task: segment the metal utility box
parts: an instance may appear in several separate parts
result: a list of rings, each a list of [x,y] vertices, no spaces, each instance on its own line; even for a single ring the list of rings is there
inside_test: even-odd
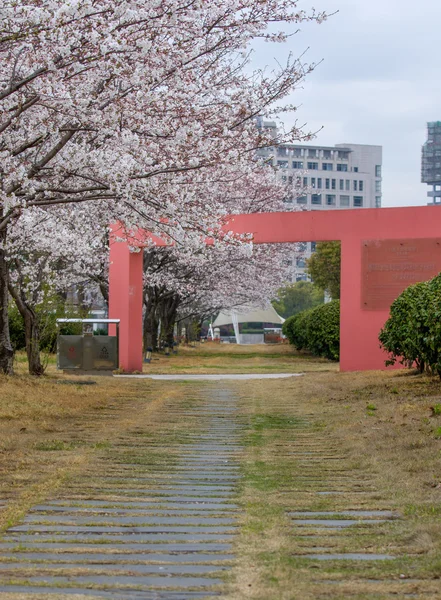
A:
[[[119,320],[115,319],[57,319],[57,325],[69,323],[81,323],[83,331],[82,335],[63,335],[59,334],[57,338],[57,365],[58,369],[69,371],[113,371],[119,367],[118,345],[119,337]],[[116,335],[93,335],[93,325],[97,323],[101,324],[114,325],[116,328]]]

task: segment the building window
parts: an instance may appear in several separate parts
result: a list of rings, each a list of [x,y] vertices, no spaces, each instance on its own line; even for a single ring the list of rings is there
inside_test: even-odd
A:
[[[353,170],[356,174],[357,173],[359,172],[359,168],[358,167],[354,167]]]
[[[316,179],[315,177],[311,177],[311,187],[314,188],[316,187]]]
[[[307,165],[307,169],[310,170],[318,170],[318,163],[316,162],[308,162]]]
[[[376,193],[381,193],[382,188],[381,183],[381,181],[376,181],[375,184],[375,189]]]
[[[293,178],[292,176],[288,176],[288,183],[292,185],[293,183]]]
[[[340,206],[343,207],[349,207],[350,205],[350,196],[348,195],[340,195]]]
[[[343,164],[339,163],[338,165],[337,163],[337,171],[342,172],[347,172],[348,170],[348,166],[347,164]]]
[[[303,186],[306,187],[308,186],[308,179],[309,178],[305,177],[303,179]]]
[[[322,163],[322,170],[327,171],[332,171],[333,169],[333,164],[331,163]]]
[[[304,258],[297,258],[296,262],[296,266],[300,268],[305,268],[306,266],[306,262]]]
[[[364,183],[361,179],[359,182],[359,191],[362,192],[364,191]]]
[[[358,184],[357,180],[354,180],[353,183],[353,187],[354,191],[359,191],[357,190]]]
[[[329,190],[330,188],[330,179],[325,179],[325,188]]]
[[[287,177],[286,176],[282,176],[282,182],[286,183],[287,179]]]
[[[332,191],[333,190],[337,189],[336,188],[336,179],[332,179],[331,182]]]
[[[303,162],[301,161],[293,161],[292,164],[292,168],[295,169],[303,169]]]
[[[311,252],[315,252],[316,250],[316,242],[311,242]]]
[[[375,204],[376,208],[380,208],[381,207],[381,203],[382,197],[380,196],[376,196],[375,199]]]
[[[345,180],[345,189],[346,191],[350,191],[350,180]]]
[[[339,159],[348,160],[349,158],[349,152],[347,151],[338,151],[338,157]]]
[[[317,178],[317,187],[318,189],[322,189],[322,178]]]
[[[332,195],[326,195],[326,205],[329,206],[334,206],[336,202],[336,197],[333,193]]]
[[[361,196],[354,196],[353,200],[354,206],[355,207],[362,207],[363,205],[363,197]]]
[[[375,170],[375,176],[379,178],[383,177],[382,176],[382,166],[380,165],[376,165]]]
[[[301,196],[297,198],[297,204],[301,204],[302,205],[307,204],[307,197],[305,196]]]
[[[299,243],[298,244],[298,251],[303,252],[307,251],[307,243],[305,242],[301,242]]]
[[[297,158],[299,158],[303,156],[303,149],[301,148],[294,148],[293,151],[293,156]]]
[[[322,199],[321,194],[313,194],[311,197],[311,204],[316,205],[321,205],[322,203]]]
[[[332,151],[330,150],[323,150],[323,158],[326,159],[332,159],[333,155]]]
[[[317,150],[315,149],[309,149],[308,156],[310,158],[317,158]]]
[[[291,196],[287,197],[282,201],[287,204],[292,204],[293,202],[293,197]]]
[[[288,161],[282,160],[278,160],[277,162],[277,166],[281,168],[288,168]]]
[[[344,189],[344,181],[345,180],[341,179],[339,181],[339,188],[342,192]]]
[[[288,156],[288,149],[285,147],[278,147],[277,150],[277,155],[280,156]]]

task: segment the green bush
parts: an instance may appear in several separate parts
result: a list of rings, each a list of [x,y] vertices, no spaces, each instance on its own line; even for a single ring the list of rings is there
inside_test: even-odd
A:
[[[331,360],[339,361],[340,329],[340,300],[335,300],[310,311],[307,324],[307,334],[308,348],[314,355],[325,357]]]
[[[316,356],[326,357],[331,360],[339,360],[340,324],[340,302],[337,300],[300,313],[286,320],[282,330],[290,342],[299,350],[306,349]]]
[[[21,350],[25,348],[25,334],[24,321],[15,304],[16,303],[11,302],[8,308],[9,324],[11,342],[14,350]]]
[[[283,323],[282,330],[283,334],[287,337],[290,343],[295,346],[297,350],[306,349],[308,345],[306,333],[307,333],[307,322],[308,316],[312,309],[308,309],[297,314],[289,318]]]
[[[56,348],[57,334],[56,318],[69,318],[82,317],[74,310],[66,310],[61,301],[58,306],[53,307],[52,304],[50,308],[44,304],[38,305],[36,311],[39,322],[40,336],[40,349],[44,352],[54,352]],[[15,304],[12,300],[8,308],[10,335],[12,345],[15,351],[25,349],[25,329],[24,320]],[[75,323],[65,323],[60,328],[60,333],[66,335],[81,334],[83,325]]]
[[[398,362],[409,367],[415,364],[421,372],[425,370],[437,374],[441,377],[441,274],[429,281],[418,283],[407,288],[393,303],[390,310],[390,316],[379,336],[380,344],[389,354],[386,365],[392,365]]]

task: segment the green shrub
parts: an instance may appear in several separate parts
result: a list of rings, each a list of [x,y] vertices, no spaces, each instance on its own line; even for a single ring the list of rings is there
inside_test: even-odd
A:
[[[421,372],[425,370],[438,374],[441,378],[441,274],[429,281],[418,283],[407,288],[393,303],[390,310],[390,316],[379,336],[380,343],[389,355],[386,365],[392,365],[398,362],[409,367],[415,364]]]
[[[308,316],[307,329],[307,336],[308,348],[314,355],[323,357],[337,361],[339,360],[340,331],[340,300],[335,300],[331,302],[318,307],[312,310]]]
[[[307,330],[307,320],[310,309],[297,313],[297,314],[289,318],[283,323],[282,330],[283,334],[287,337],[290,343],[295,346],[297,350],[306,349],[308,345],[306,336]]]
[[[294,345],[298,350],[306,349],[316,356],[320,356],[325,357],[331,360],[339,360],[340,324],[340,302],[336,300],[320,306],[316,308],[301,312],[285,321],[282,330],[287,337],[290,343]]]
[[[9,324],[10,336],[11,342],[14,350],[21,350],[25,348],[25,334],[24,321],[21,315],[16,306],[14,302],[10,302],[8,309]]]
[[[56,305],[52,304],[49,306],[43,303],[35,308],[38,320],[40,333],[40,349],[44,352],[54,352],[56,347],[57,333],[56,318],[69,318],[82,317],[74,310],[65,309],[61,301]],[[25,339],[25,329],[24,320],[17,308],[15,302],[11,301],[8,308],[10,335],[11,340],[14,350],[22,350],[26,348]],[[60,328],[60,333],[65,335],[82,334],[82,325],[77,323],[64,323]]]

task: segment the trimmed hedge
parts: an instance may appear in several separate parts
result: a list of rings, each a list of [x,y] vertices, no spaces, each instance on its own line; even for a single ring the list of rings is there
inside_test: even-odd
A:
[[[421,372],[426,371],[437,374],[441,377],[441,274],[429,281],[418,283],[407,288],[393,303],[390,310],[390,317],[381,331],[379,337],[381,345],[390,355],[385,365],[392,365],[398,362],[409,367],[415,364]]]
[[[329,303],[324,304],[316,308],[304,311],[287,319],[283,325],[282,331],[289,341],[292,344],[299,350],[304,349],[310,351],[313,355],[323,357],[337,361],[339,360],[340,330],[340,300],[335,300]]]

